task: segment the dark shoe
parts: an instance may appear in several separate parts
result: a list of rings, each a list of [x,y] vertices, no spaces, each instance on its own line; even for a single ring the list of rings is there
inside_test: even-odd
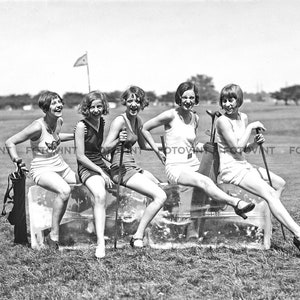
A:
[[[143,248],[144,244],[143,246],[143,239],[141,238],[136,238],[132,237],[130,241],[130,246],[133,248]]]
[[[255,205],[254,203],[250,203],[248,204],[244,207],[240,209],[241,208],[238,208],[239,203],[243,200],[239,200],[235,207],[234,208],[235,213],[244,219],[247,219],[247,215],[246,217],[245,213],[249,212],[254,209]]]
[[[59,245],[58,241],[53,241],[51,238],[49,233],[45,238],[45,242],[49,247],[50,248],[55,250],[59,250]]]
[[[295,237],[293,239],[293,243],[297,248],[300,252],[300,240]]]

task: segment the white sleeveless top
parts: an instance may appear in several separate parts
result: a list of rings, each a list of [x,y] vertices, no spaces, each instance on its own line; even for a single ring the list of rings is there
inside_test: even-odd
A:
[[[223,137],[219,134],[218,130],[216,130],[216,139],[218,144],[218,148],[220,159],[220,168],[221,170],[225,167],[236,161],[246,161],[245,156],[243,151],[236,153],[232,153],[229,148],[229,147]],[[238,120],[232,120],[225,116],[220,117],[222,118],[226,118],[226,119],[230,124],[238,142],[244,135],[246,129],[245,124],[245,115],[241,113],[239,113],[239,117],[240,116]]]
[[[223,137],[219,133],[217,129],[216,136],[220,160],[218,183],[232,183],[238,185],[244,177],[253,167],[251,164],[249,164],[245,158],[244,152],[242,151],[238,153],[232,153]],[[229,122],[236,137],[238,142],[244,134],[246,129],[246,125],[245,121],[246,115],[242,113],[239,113],[240,118],[237,120],[232,120],[225,116],[221,116],[220,118],[225,118]]]
[[[56,132],[52,133],[52,134],[47,131],[45,124],[42,118],[41,118],[36,121],[41,124],[42,130],[40,137],[36,140],[30,140],[31,148],[33,154],[33,158],[40,157],[47,158],[52,157],[58,155],[59,151],[60,138]]]
[[[191,112],[191,121],[186,125],[183,120],[181,120],[176,109],[174,109],[174,113],[175,117],[172,122],[171,127],[165,131],[166,135],[166,165],[176,165],[180,164],[195,165],[199,164],[199,160],[197,158],[195,154],[194,147],[194,143],[196,138],[196,134],[197,122],[195,114]]]
[[[42,130],[41,135],[37,141],[31,141],[31,148],[33,155],[33,159],[30,166],[30,174],[35,182],[37,183],[39,179],[40,175],[47,171],[60,172],[64,172],[64,175],[68,174],[71,170],[70,168],[63,159],[60,152],[61,152],[59,147],[60,141],[58,134],[55,131],[52,135],[47,131],[46,127],[42,118],[37,120],[42,126]],[[58,126],[62,126],[59,123]]]

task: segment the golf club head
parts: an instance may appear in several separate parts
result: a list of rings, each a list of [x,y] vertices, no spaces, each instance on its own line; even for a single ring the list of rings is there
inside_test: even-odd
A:
[[[209,115],[214,119],[216,117],[220,117],[222,114],[218,111],[216,111],[206,110],[207,114]]]

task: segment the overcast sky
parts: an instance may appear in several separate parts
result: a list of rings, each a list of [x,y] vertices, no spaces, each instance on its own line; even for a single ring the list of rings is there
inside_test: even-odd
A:
[[[66,92],[88,92],[87,67],[72,67],[76,60],[87,51],[89,64],[91,88],[107,92],[126,89],[129,85],[136,84],[148,91],[154,91],[159,95],[176,89],[179,84],[195,74],[204,74],[212,77],[218,91],[226,84],[233,82],[241,85],[242,89],[249,92],[264,90],[268,92],[277,90],[285,85],[300,84],[300,1],[284,0],[279,1],[257,0],[218,0],[178,1],[87,1],[0,1],[0,66],[1,72],[0,95],[29,93],[35,94],[42,90],[49,89],[62,94]]]

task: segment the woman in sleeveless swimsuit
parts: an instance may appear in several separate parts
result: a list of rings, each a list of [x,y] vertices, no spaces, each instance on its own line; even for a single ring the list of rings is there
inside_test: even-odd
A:
[[[45,241],[51,248],[58,249],[59,233],[59,225],[65,211],[70,194],[71,189],[69,184],[75,184],[77,180],[76,174],[70,168],[63,159],[61,155],[59,146],[62,141],[74,140],[74,134],[60,133],[63,122],[62,115],[63,105],[63,101],[57,93],[46,91],[41,94],[38,102],[39,106],[46,115],[34,121],[24,129],[7,140],[6,145],[9,154],[13,162],[25,169],[27,168],[17,154],[16,145],[30,139],[31,149],[34,158],[31,162],[30,173],[35,183],[40,186],[57,194],[57,196],[54,200],[53,205],[52,222],[50,234],[46,236]]]
[[[264,126],[260,121],[253,122],[248,124],[248,119],[246,114],[239,112],[239,108],[243,102],[243,93],[240,87],[235,84],[230,84],[221,89],[220,100],[220,105],[226,113],[218,119],[216,125],[216,134],[220,159],[220,171],[218,179],[219,182],[231,183],[240,186],[246,190],[259,196],[266,200],[273,215],[294,234],[293,244],[300,250],[300,226],[295,222],[281,202],[280,198],[285,186],[285,181],[280,177],[271,172],[270,173],[273,188],[268,183],[268,178],[266,170],[260,167],[256,167],[247,162],[243,153],[252,151],[265,141],[262,134],[256,134],[253,143],[248,143],[251,133],[253,129],[260,129],[265,130]]]
[[[84,119],[78,122],[75,131],[75,144],[79,178],[87,187],[93,195],[93,206],[97,240],[97,245],[95,255],[97,258],[101,258],[105,257],[105,243],[104,236],[106,212],[105,210],[106,202],[106,192],[105,187],[112,187],[112,182],[109,176],[110,172],[103,160],[101,152],[102,152],[103,133],[104,131],[104,120],[102,116],[108,114],[108,105],[105,94],[98,91],[92,91],[84,97],[79,107],[79,111],[84,117]]]
[[[138,115],[141,109],[144,109],[148,104],[145,93],[140,87],[132,86],[124,92],[122,96],[123,103],[126,107],[126,112],[116,117],[111,124],[107,138],[103,146],[108,151],[113,151],[112,157],[111,174],[114,182],[118,182],[120,156],[121,150],[121,144],[124,143],[124,147],[123,164],[121,170],[121,184],[153,199],[153,201],[147,206],[141,219],[137,230],[130,241],[131,247],[143,247],[143,240],[145,229],[150,222],[162,206],[166,199],[166,194],[158,185],[158,180],[149,172],[140,168],[136,163],[134,158],[132,149],[136,142],[137,142],[141,149],[147,150],[151,149],[145,142],[141,132],[142,125],[142,121]]]
[[[195,104],[199,104],[199,96],[197,87],[192,82],[184,82],[178,86],[175,96],[175,101],[178,106],[177,108],[168,110],[146,122],[143,127],[143,133],[147,141],[165,166],[166,175],[171,183],[195,187],[202,189],[207,195],[216,200],[224,201],[228,204],[234,207],[236,215],[237,214],[245,218],[245,214],[254,208],[254,204],[249,203],[229,195],[224,192],[217,187],[210,178],[197,172],[199,168],[200,164],[195,152],[201,150],[202,142],[195,146],[197,127],[198,129],[199,118],[192,110]],[[151,135],[150,131],[160,126],[164,126],[166,138],[166,155],[160,151]]]

